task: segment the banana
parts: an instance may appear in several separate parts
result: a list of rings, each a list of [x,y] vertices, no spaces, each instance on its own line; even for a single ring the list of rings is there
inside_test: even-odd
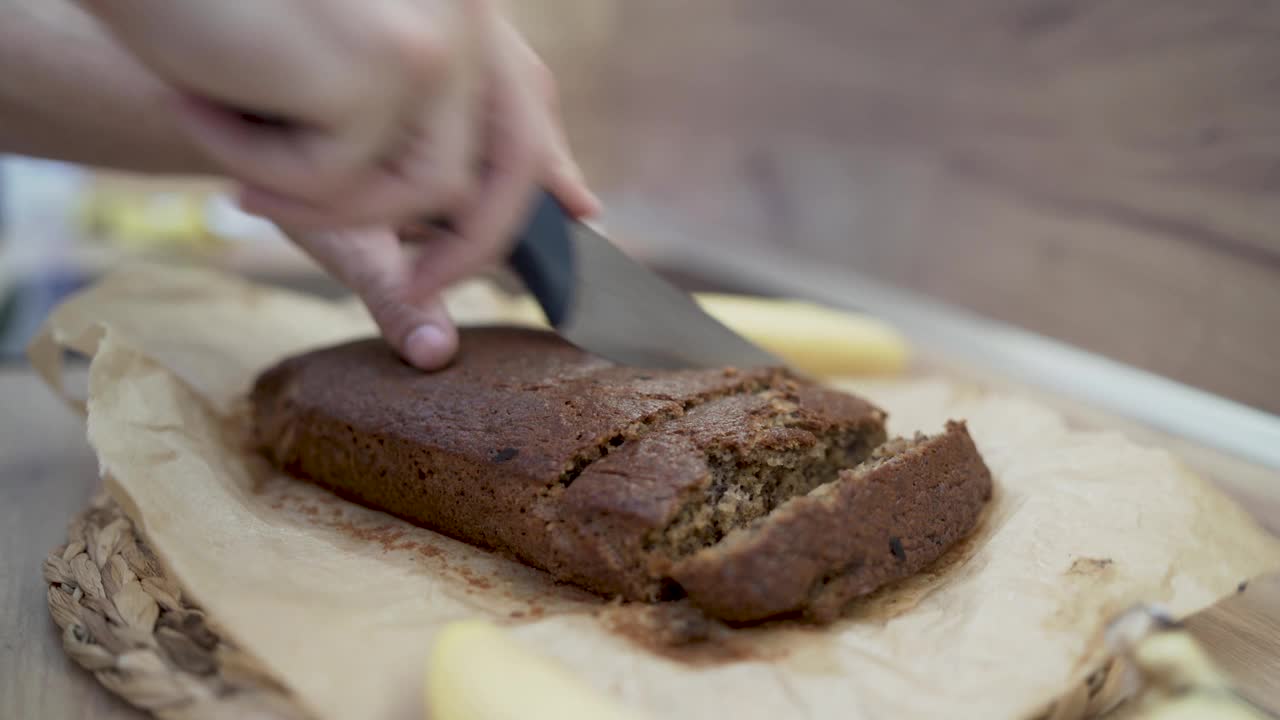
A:
[[[898,374],[904,370],[908,361],[908,344],[900,333],[887,323],[863,314],[841,311],[805,301],[710,293],[695,294],[695,299],[706,312],[731,329],[781,358],[801,372],[820,377]]]
[[[1264,720],[1264,714],[1238,694],[1191,634],[1185,630],[1175,629],[1156,633],[1140,641],[1131,651],[1133,659],[1147,680],[1148,691],[1138,699],[1135,717],[1158,720],[1190,720],[1204,718],[1219,720]]]
[[[427,716],[430,720],[617,720],[643,720],[643,716],[634,713],[585,684],[553,660],[534,653],[489,621],[474,619],[451,623],[442,629],[433,646],[426,670],[425,685]]]

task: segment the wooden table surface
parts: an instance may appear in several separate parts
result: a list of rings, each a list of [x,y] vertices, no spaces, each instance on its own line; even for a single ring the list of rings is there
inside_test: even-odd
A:
[[[11,720],[78,718],[136,719],[144,716],[101,688],[95,679],[72,663],[62,652],[59,636],[47,610],[41,566],[48,551],[65,541],[67,521],[84,507],[98,485],[96,460],[85,439],[83,420],[55,399],[34,373],[26,369],[0,368],[0,718]]]

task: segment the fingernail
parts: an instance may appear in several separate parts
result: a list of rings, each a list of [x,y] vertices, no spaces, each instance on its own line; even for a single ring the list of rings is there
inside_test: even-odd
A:
[[[434,369],[446,362],[449,349],[449,337],[443,329],[435,325],[425,324],[414,329],[407,337],[405,345],[407,355],[410,362],[421,369]]]

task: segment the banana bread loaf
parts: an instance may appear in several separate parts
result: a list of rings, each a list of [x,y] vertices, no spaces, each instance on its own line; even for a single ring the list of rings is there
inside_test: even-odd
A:
[[[686,595],[709,615],[741,623],[800,612],[822,622],[833,620],[850,600],[921,569],[972,529],[991,491],[991,477],[962,424],[953,423],[939,437],[886,442],[883,411],[858,398],[802,381],[774,368],[669,371],[617,366],[578,349],[547,331],[504,327],[463,329],[459,354],[451,367],[427,375],[406,365],[379,339],[360,340],[291,357],[261,374],[251,393],[255,441],[280,469],[354,500],[478,546],[509,555],[600,594],[649,601]]]

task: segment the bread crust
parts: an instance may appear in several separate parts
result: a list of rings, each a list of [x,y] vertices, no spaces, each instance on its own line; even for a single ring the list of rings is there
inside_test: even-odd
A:
[[[711,616],[745,623],[800,611],[821,622],[836,618],[847,601],[921,568],[970,530],[990,492],[990,475],[962,425],[874,467],[857,466],[885,441],[884,412],[859,398],[803,382],[776,368],[665,371],[620,367],[586,353],[548,332],[523,327],[464,328],[459,355],[450,367],[428,375],[406,365],[379,339],[358,340],[289,357],[261,374],[250,393],[255,444],[282,470],[359,502],[480,547],[500,552],[600,594],[648,602],[684,592]],[[906,560],[884,560],[890,534],[907,554]]]

